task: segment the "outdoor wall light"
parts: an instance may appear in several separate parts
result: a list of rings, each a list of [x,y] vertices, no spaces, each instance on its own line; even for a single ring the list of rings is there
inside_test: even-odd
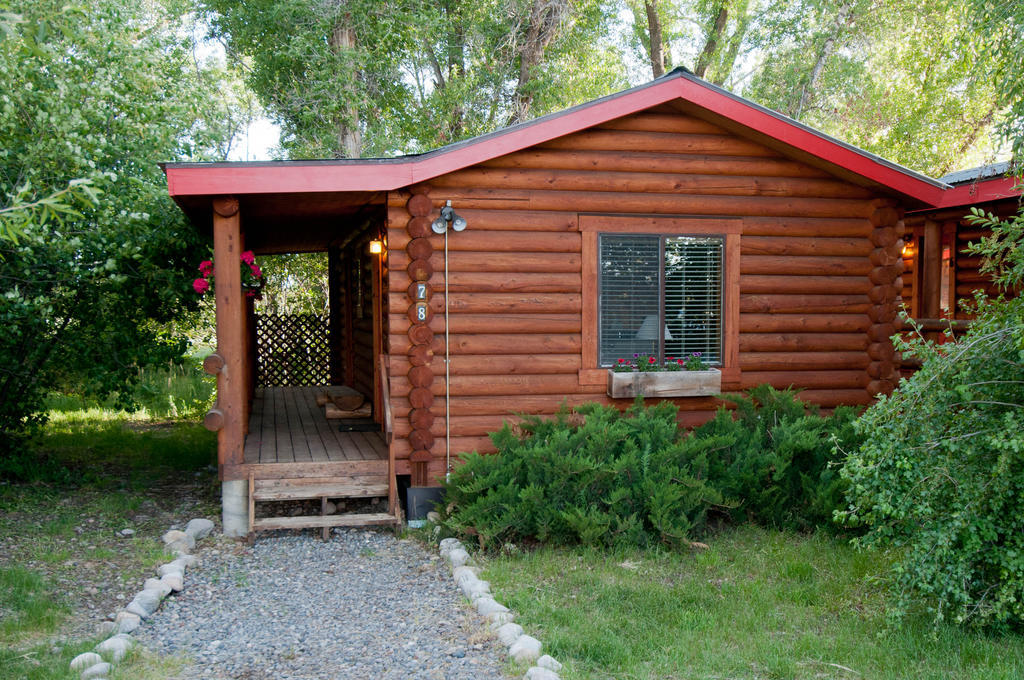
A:
[[[914,246],[913,241],[909,240],[905,240],[901,253],[905,257],[911,257],[914,253]]]
[[[383,251],[383,244],[381,240],[374,239],[369,242],[369,254],[381,254]]]
[[[445,206],[441,208],[440,216],[433,221],[431,225],[433,231],[437,234],[442,234],[447,232],[448,223],[450,223],[455,232],[461,232],[466,228],[467,224],[466,220],[457,214],[451,206],[451,201],[447,200]]]

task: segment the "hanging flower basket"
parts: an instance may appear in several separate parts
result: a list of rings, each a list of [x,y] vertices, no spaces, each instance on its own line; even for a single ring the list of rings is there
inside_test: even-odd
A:
[[[608,370],[607,393],[612,398],[663,397],[712,396],[721,393],[721,370],[709,367],[701,360],[700,353],[694,353],[688,357],[677,359],[668,358],[664,364],[658,364],[656,359],[648,355],[634,355],[633,360],[619,359],[615,367]]]
[[[261,299],[261,294],[263,283],[263,272],[256,262],[253,251],[246,251],[240,254],[240,264],[241,284],[244,295],[249,298]],[[212,294],[214,289],[214,265],[212,260],[205,260],[200,263],[198,268],[201,276],[193,281],[193,289],[198,295]]]

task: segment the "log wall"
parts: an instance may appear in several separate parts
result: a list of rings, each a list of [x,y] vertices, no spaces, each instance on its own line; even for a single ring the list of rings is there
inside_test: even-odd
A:
[[[585,338],[596,335],[596,322],[586,311],[581,215],[727,217],[740,221],[738,323],[738,359],[733,390],[765,383],[805,388],[804,399],[825,406],[869,403],[872,394],[890,389],[893,355],[888,335],[900,290],[900,210],[889,200],[697,119],[659,108],[458,171],[388,197],[390,386],[395,420],[394,450],[400,473],[414,473],[414,483],[428,483],[445,472],[444,240],[428,228],[447,199],[468,222],[467,231],[448,233],[451,457],[468,450],[493,451],[486,434],[517,413],[551,414],[564,402],[572,406],[589,400],[626,406],[605,396],[604,372],[583,364]],[[709,418],[720,402],[712,398],[677,398],[683,424],[695,425]],[[418,320],[410,297],[417,281],[429,284],[428,318]]]
[[[976,243],[984,237],[992,235],[990,230],[962,223],[956,223],[956,227],[952,235],[955,246],[954,275],[951,285],[951,292],[956,305],[954,318],[959,319],[971,318],[962,308],[961,302],[973,300],[975,292],[979,290],[990,296],[995,296],[1000,292],[992,281],[990,275],[981,273],[982,258],[968,251],[967,246],[972,243]]]
[[[382,333],[375,334],[375,324],[382,324],[387,315],[387,297],[381,295],[382,282],[387,276],[387,257],[368,253],[369,241],[380,237],[381,225],[368,224],[344,243],[329,250],[329,273],[332,293],[330,331],[334,336],[332,343],[332,383],[348,385],[369,397],[374,397],[376,386],[375,368],[377,355],[381,352]]]

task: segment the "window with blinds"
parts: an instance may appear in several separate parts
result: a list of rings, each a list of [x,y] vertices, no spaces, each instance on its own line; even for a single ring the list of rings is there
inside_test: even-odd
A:
[[[671,236],[640,234],[608,234],[599,235],[599,357],[601,366],[613,366],[619,358],[632,359],[633,353],[655,355],[660,363],[668,357],[684,357],[698,351],[710,364],[720,364],[722,354],[722,291],[724,238],[719,236]]]

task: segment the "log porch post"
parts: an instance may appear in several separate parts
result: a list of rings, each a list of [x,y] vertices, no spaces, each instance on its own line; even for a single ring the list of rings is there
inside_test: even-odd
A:
[[[241,290],[240,256],[243,249],[238,200],[234,197],[218,197],[213,203],[214,267],[216,312],[217,354],[223,358],[224,364],[217,377],[217,406],[223,417],[223,425],[218,432],[218,462],[223,483],[222,496],[223,527],[226,535],[244,535],[248,533],[248,519],[246,510],[247,480],[224,480],[224,466],[241,465],[244,461],[244,442],[247,395],[245,315],[247,306]]]
[[[922,317],[934,319],[940,318],[941,305],[942,230],[939,222],[927,218],[924,225],[922,251],[920,260],[922,271]]]
[[[335,244],[328,247],[329,322],[328,338],[329,342],[330,385],[345,385],[345,373],[343,349],[345,345],[344,335],[344,323],[342,303],[342,285],[344,281],[343,262],[340,250]]]

